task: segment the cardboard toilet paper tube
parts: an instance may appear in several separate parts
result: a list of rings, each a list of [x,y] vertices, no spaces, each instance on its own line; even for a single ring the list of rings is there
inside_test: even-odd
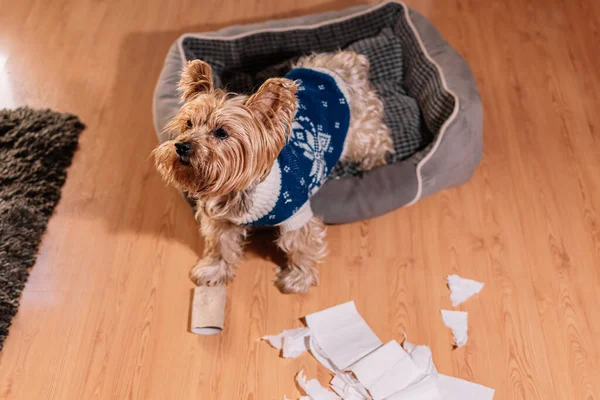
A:
[[[223,328],[226,300],[226,286],[199,286],[194,289],[192,308],[191,329],[192,333],[203,335],[213,335],[221,332]]]

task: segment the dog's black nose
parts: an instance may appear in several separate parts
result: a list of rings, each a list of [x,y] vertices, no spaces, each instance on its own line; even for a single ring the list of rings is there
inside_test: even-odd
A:
[[[179,156],[186,156],[190,154],[191,150],[191,144],[186,142],[176,142],[175,145],[176,151]]]

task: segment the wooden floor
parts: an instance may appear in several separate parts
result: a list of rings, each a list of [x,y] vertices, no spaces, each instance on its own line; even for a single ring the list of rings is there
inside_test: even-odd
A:
[[[27,104],[76,113],[87,125],[58,207],[49,227],[0,359],[0,399],[244,399],[265,400],[299,396],[292,377],[301,368],[326,383],[328,375],[309,355],[288,361],[254,338],[298,325],[300,316],[352,299],[381,340],[400,339],[405,331],[414,342],[430,345],[439,371],[496,388],[496,399],[600,399],[600,2],[593,0],[416,0],[407,2],[428,17],[471,64],[483,98],[485,114],[485,156],[473,179],[466,185],[446,191],[378,219],[329,229],[331,254],[321,269],[322,284],[306,295],[282,296],[272,284],[274,263],[263,258],[265,243],[255,243],[229,290],[225,332],[217,336],[199,337],[187,332],[191,284],[186,275],[202,247],[190,210],[175,190],[165,188],[147,157],[156,143],[151,117],[151,97],[168,46],[183,32],[212,30],[228,25],[342,8],[358,3],[354,1],[209,0],[189,1],[0,0],[0,108]],[[444,276],[453,272],[486,282],[483,293],[460,308],[469,311],[470,341],[464,348],[451,352],[451,336],[439,317],[439,309],[450,307]]]

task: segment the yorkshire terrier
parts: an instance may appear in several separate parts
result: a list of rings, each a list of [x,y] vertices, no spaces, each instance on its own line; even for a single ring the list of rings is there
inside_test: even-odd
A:
[[[386,154],[394,151],[389,128],[383,123],[383,104],[368,81],[369,63],[366,57],[350,51],[302,56],[284,78],[269,78],[251,96],[232,94],[213,86],[212,70],[208,64],[199,60],[188,62],[182,73],[179,85],[183,106],[166,127],[174,139],[159,145],[153,152],[157,169],[166,182],[185,192],[197,202],[196,217],[205,240],[204,255],[191,270],[190,277],[197,285],[224,285],[234,278],[236,265],[242,256],[244,242],[250,226],[279,226],[280,235],[276,243],[288,256],[287,267],[277,268],[275,283],[282,293],[304,292],[319,282],[316,264],[321,262],[327,253],[325,237],[326,231],[323,221],[311,213],[310,198],[320,187],[338,161],[358,161],[363,171],[386,164]]]

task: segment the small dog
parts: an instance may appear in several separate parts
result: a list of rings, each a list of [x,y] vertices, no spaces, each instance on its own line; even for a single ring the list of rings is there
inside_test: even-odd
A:
[[[369,63],[366,57],[350,51],[302,56],[285,78],[270,78],[251,96],[231,94],[214,88],[211,67],[201,60],[188,62],[182,73],[179,85],[183,106],[165,128],[177,137],[160,145],[153,152],[157,169],[166,182],[187,193],[197,201],[196,217],[205,240],[204,257],[191,269],[190,276],[197,285],[223,285],[233,280],[236,265],[242,256],[244,242],[250,226],[279,226],[281,233],[276,244],[287,254],[288,266],[277,269],[275,284],[282,293],[304,292],[319,282],[316,266],[326,255],[325,226],[310,210],[310,198],[326,179],[334,165],[341,160],[360,162],[362,171],[386,164],[386,154],[393,152],[393,144],[389,129],[383,122],[383,105],[368,81]]]

